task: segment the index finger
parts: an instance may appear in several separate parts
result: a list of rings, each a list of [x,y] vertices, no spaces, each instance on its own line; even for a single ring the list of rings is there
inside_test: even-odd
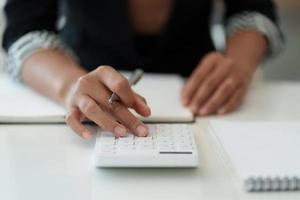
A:
[[[132,107],[136,100],[134,93],[129,84],[128,80],[120,73],[113,68],[109,66],[100,66],[96,71],[97,75],[105,86],[111,91],[117,94],[120,98],[122,102],[123,103],[128,107]]]

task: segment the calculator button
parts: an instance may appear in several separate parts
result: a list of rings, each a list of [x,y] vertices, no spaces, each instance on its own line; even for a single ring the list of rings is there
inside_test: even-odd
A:
[[[101,145],[100,150],[101,152],[106,153],[113,153],[115,151],[114,146],[108,145]]]
[[[153,141],[152,137],[136,137],[135,140],[135,141],[136,144],[145,143],[143,144],[148,143],[152,143]]]
[[[133,150],[134,149],[132,145],[120,145],[119,147],[118,145],[118,150]]]
[[[149,128],[149,133],[152,134],[150,133],[155,134],[157,133],[157,127],[155,126],[148,126]]]
[[[191,145],[179,145],[179,149],[182,150],[193,150],[193,146]]]
[[[115,151],[107,149],[105,150],[101,150],[101,153],[108,154],[114,154],[115,152]]]
[[[133,145],[133,140],[131,139],[119,139],[116,144],[119,145]]]
[[[172,151],[176,150],[174,146],[170,145],[163,145],[159,147],[159,151]]]
[[[136,145],[137,149],[142,150],[154,150],[155,149],[153,144],[141,144],[137,146]]]

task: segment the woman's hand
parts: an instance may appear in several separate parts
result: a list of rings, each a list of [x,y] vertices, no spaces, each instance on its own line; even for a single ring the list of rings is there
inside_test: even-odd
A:
[[[249,68],[244,68],[238,64],[231,58],[225,55],[213,52],[204,57],[203,59],[194,71],[191,76],[187,81],[182,90],[182,103],[186,106],[188,106],[195,115],[223,114],[235,110],[242,102],[243,98],[245,95],[254,70],[248,70]]]
[[[67,124],[79,135],[87,139],[88,139],[92,136],[88,130],[81,122],[84,118],[87,118],[94,122],[101,127],[114,133],[118,137],[124,136],[128,129],[138,136],[147,136],[148,132],[147,126],[134,116],[127,108],[131,108],[141,115],[146,117],[150,115],[150,109],[143,98],[135,93],[131,88],[126,78],[110,66],[100,66],[99,68],[79,78],[67,96],[66,101],[66,105],[68,112],[66,119]],[[122,102],[114,102],[113,104],[109,104],[108,100],[114,91],[120,98]]]
[[[268,43],[266,37],[262,34],[254,30],[249,30],[245,29],[244,31],[239,31],[227,38],[225,54],[213,52],[204,57],[184,86],[182,90],[182,103],[190,108],[195,115],[223,114],[235,110],[241,103],[246,93],[247,89],[257,65],[263,60],[268,50]]]

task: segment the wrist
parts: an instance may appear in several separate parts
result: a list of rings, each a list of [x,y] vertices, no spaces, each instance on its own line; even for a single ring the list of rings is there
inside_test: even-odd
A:
[[[74,87],[75,87],[76,84],[78,79],[87,73],[82,69],[79,68],[77,72],[77,70],[72,72],[64,81],[60,86],[58,90],[58,95],[60,104],[67,108],[68,104],[68,103]]]
[[[257,67],[261,62],[264,58],[266,54],[268,46],[266,38],[260,33],[259,33],[255,31],[245,31],[241,32],[238,32],[227,39],[227,47],[225,51],[225,56],[226,56],[233,60],[237,67],[241,70],[246,72],[250,74],[254,73]]]
[[[240,71],[241,73],[245,74],[245,73],[250,75],[254,73],[256,70],[259,64],[257,63],[252,62],[247,60],[248,59],[244,59],[241,57],[239,57],[234,54],[226,54],[224,55],[232,61],[236,69]]]

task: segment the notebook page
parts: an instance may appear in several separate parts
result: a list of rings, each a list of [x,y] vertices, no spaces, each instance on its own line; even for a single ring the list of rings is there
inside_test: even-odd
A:
[[[186,108],[181,104],[180,99],[180,92],[183,84],[183,80],[180,76],[174,75],[164,75],[152,74],[148,74],[142,78],[133,88],[134,90],[145,98],[146,98],[147,102],[151,109],[152,115],[148,118],[141,118],[145,121],[159,121],[190,122],[194,120],[193,114]]]
[[[31,89],[22,85],[21,83],[17,83],[6,77],[1,77],[0,80],[0,118],[2,122],[9,121],[14,121],[21,118],[31,118],[32,121],[35,117],[37,121],[38,119],[47,117],[62,118],[66,114],[64,108],[45,97],[37,93]]]
[[[213,130],[230,159],[234,167],[243,179],[260,176],[265,177],[269,177],[300,176],[300,161],[299,157],[300,153],[300,123],[294,122],[236,122],[212,121],[210,123]]]
[[[4,76],[0,78],[0,122],[64,122],[65,111],[64,108],[45,97],[37,93],[31,89],[19,83],[15,82]],[[152,115],[148,118],[141,118],[145,121],[158,122],[182,122],[193,121],[193,115],[185,108],[181,105],[179,97],[183,81],[180,76],[174,75],[144,74],[145,75],[136,86],[134,86],[135,91],[139,93],[145,97],[152,110]]]

